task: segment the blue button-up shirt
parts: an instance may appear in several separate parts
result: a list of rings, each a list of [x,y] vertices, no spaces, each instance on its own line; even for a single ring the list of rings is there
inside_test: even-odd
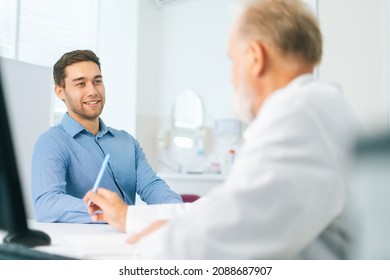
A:
[[[181,197],[170,189],[162,179],[157,176],[148,163],[139,142],[124,130],[118,130],[108,127],[100,119],[100,132],[95,136],[65,113],[61,123],[53,127],[39,137],[35,146],[32,159],[32,190],[35,213],[35,217],[38,221],[53,222],[91,223],[91,219],[88,213],[87,208],[82,199],[88,190],[92,188],[106,154],[110,154],[110,160],[99,186],[116,192],[129,205],[135,204],[135,194],[138,193],[142,200],[148,204],[169,203],[182,203]]]

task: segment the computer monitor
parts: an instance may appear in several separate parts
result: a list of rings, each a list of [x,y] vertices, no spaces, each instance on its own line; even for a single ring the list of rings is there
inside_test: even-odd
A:
[[[50,236],[43,232],[34,230],[28,228],[26,212],[23,198],[20,175],[19,175],[11,132],[9,117],[7,113],[6,102],[2,80],[1,65],[0,66],[0,229],[4,230],[8,233],[3,240],[4,243],[15,243],[31,247],[46,245],[50,245]]]

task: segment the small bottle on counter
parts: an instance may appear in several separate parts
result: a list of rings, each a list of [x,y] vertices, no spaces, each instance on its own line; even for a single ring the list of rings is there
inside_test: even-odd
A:
[[[234,149],[230,149],[229,152],[228,164],[230,167],[234,164],[235,158],[235,151]]]
[[[225,158],[224,173],[228,173],[233,165],[235,160],[235,151],[234,149],[230,149],[226,155],[225,153]]]

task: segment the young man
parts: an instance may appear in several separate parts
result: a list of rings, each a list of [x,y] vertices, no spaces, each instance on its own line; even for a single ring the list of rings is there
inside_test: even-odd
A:
[[[107,127],[99,117],[105,104],[105,89],[99,59],[91,50],[77,50],[65,54],[58,60],[53,69],[56,95],[66,104],[68,110],[59,124],[51,128],[39,137],[34,150],[32,161],[32,187],[35,212],[35,217],[38,221],[53,222],[91,223],[87,208],[82,199],[86,192],[92,188],[106,153],[111,155],[107,168],[104,174],[100,185],[118,194],[125,204],[131,205],[135,203],[135,193],[139,194],[142,200],[149,204],[168,203],[182,203],[181,197],[169,189],[165,182],[157,176],[148,163],[138,141],[126,132]]]
[[[357,125],[355,117],[337,86],[316,80],[313,75],[314,67],[319,64],[322,54],[322,36],[316,19],[301,0],[251,0],[243,4],[231,31],[229,54],[232,61],[232,81],[236,90],[236,107],[241,118],[250,124],[244,134],[245,141],[230,173],[223,185],[206,196],[189,205],[127,206],[116,203],[117,195],[105,189],[98,189],[97,193],[88,192],[84,200],[92,200],[95,204],[89,209],[93,219],[106,221],[122,231],[134,232],[143,228],[143,221],[159,220],[141,232],[129,238],[129,242],[136,243],[141,258],[196,259],[328,259],[345,258],[349,231],[342,222],[346,189],[343,170]]]

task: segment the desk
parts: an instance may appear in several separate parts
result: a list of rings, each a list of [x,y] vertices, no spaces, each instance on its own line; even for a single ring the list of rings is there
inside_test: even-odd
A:
[[[40,246],[33,248],[35,249],[50,253],[58,254],[81,259],[102,259],[106,260],[115,259],[135,259],[136,257],[134,250],[134,246],[126,243],[127,234],[120,232],[111,226],[106,224],[80,224],[58,223],[40,223],[33,220],[28,220],[29,228],[43,231],[51,236],[52,244],[49,246]],[[0,232],[1,240],[5,234],[4,232]]]

